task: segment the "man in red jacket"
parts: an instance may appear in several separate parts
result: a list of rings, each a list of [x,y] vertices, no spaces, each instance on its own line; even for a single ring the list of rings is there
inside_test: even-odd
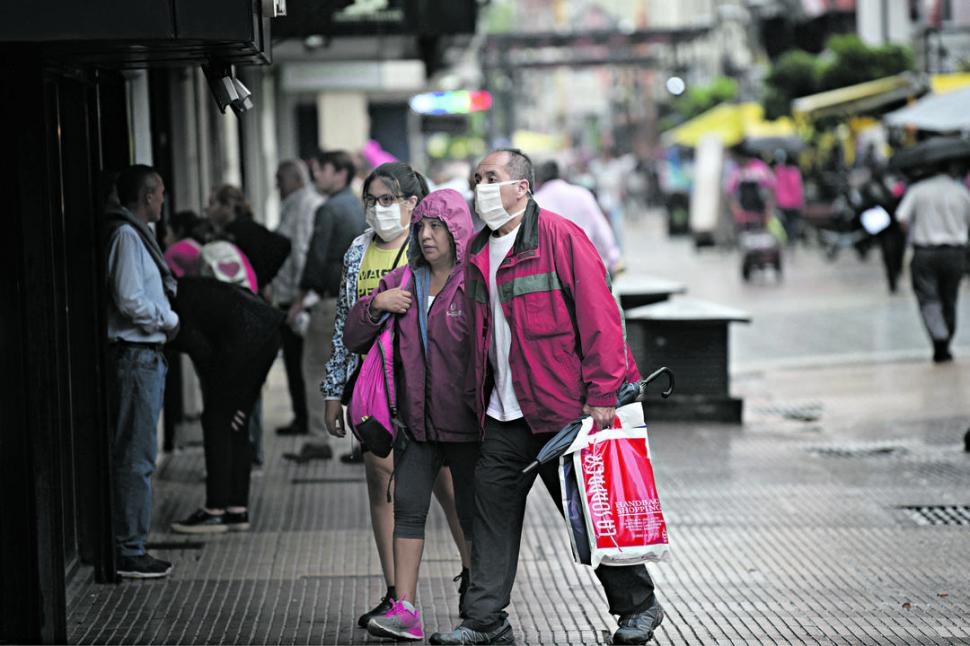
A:
[[[567,219],[539,208],[532,198],[533,171],[530,159],[518,149],[499,149],[486,156],[476,168],[476,211],[487,226],[469,245],[465,287],[472,353],[465,392],[483,429],[483,441],[476,471],[476,510],[471,577],[465,605],[467,619],[452,632],[433,634],[432,644],[511,644],[515,638],[505,612],[515,578],[526,500],[536,473],[522,474],[548,440],[566,424],[588,413],[600,429],[612,425],[618,388],[625,382],[640,378],[623,336],[619,309],[611,294],[604,264],[583,230]],[[599,567],[595,572],[604,588],[612,613],[620,617],[613,644],[643,644],[650,640],[664,616],[645,566]],[[543,466],[539,473],[561,512],[561,499],[556,463]]]

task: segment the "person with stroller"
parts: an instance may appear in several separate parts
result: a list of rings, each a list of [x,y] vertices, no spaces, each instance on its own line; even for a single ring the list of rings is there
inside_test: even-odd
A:
[[[473,484],[479,444],[479,432],[471,410],[462,395],[462,382],[454,377],[463,372],[469,348],[464,302],[464,265],[466,244],[473,230],[470,214],[462,196],[450,188],[431,193],[413,210],[408,262],[412,271],[400,267],[386,276],[374,293],[359,300],[350,313],[343,337],[349,349],[366,353],[389,316],[394,316],[397,341],[394,358],[400,417],[405,427],[398,432],[395,443],[394,558],[397,597],[388,613],[370,618],[367,631],[376,636],[412,640],[424,639],[421,616],[415,605],[417,580],[423,548],[426,521],[433,485],[443,466],[448,465],[453,475],[456,506],[467,546],[471,541],[474,512]]]
[[[326,402],[325,422],[329,433],[337,438],[347,434],[343,406],[349,402],[361,357],[344,345],[344,332],[350,311],[360,298],[369,296],[385,276],[408,262],[409,229],[412,213],[429,192],[425,178],[404,162],[389,162],[377,167],[363,182],[363,198],[368,229],[352,241],[343,259],[343,271],[338,294],[331,353],[320,388]],[[395,465],[393,454],[382,459],[362,446],[373,533],[387,589],[386,593],[377,605],[359,616],[358,627],[366,628],[371,617],[386,615],[399,595],[395,585],[395,559],[393,551],[394,506],[388,494]],[[470,551],[465,544],[455,507],[451,471],[443,468],[434,484],[434,492],[445,513],[462,560],[462,571],[456,578],[461,593],[467,589]]]
[[[561,513],[562,502],[557,465],[551,462],[525,475],[522,471],[562,427],[588,413],[600,429],[612,426],[618,391],[624,382],[639,382],[639,374],[624,338],[621,315],[610,289],[605,266],[585,232],[566,218],[540,208],[531,195],[535,179],[530,158],[516,148],[491,151],[476,167],[476,209],[487,227],[468,244],[465,284],[470,351],[467,357],[465,396],[475,410],[477,428],[483,438],[475,474],[475,513],[471,584],[465,599],[465,620],[455,630],[431,635],[431,644],[514,644],[514,634],[506,612],[516,575],[527,497],[538,472]],[[600,566],[594,571],[603,586],[611,613],[619,616],[619,627],[611,639],[614,644],[642,644],[650,640],[664,616],[649,573],[641,566]]]

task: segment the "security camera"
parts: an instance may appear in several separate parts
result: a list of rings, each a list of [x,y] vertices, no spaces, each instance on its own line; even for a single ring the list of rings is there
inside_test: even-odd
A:
[[[240,81],[234,77],[231,80],[236,94],[236,98],[230,102],[230,106],[237,115],[253,108],[255,103],[251,100],[252,92]]]
[[[228,64],[216,61],[201,66],[211,92],[221,113],[225,113],[226,108],[230,106],[237,115],[255,107],[251,99],[252,94],[246,86],[233,76],[232,69]]]

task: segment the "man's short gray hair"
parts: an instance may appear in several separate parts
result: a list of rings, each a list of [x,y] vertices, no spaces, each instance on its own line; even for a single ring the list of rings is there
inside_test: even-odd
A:
[[[505,166],[506,170],[512,179],[525,179],[528,181],[530,190],[534,190],[535,179],[533,165],[531,159],[524,152],[517,148],[499,148],[492,152],[502,152],[507,153],[509,160]]]
[[[305,163],[299,160],[291,159],[281,161],[278,167],[278,172],[291,174],[299,178],[302,185],[307,185],[310,181],[309,172]]]

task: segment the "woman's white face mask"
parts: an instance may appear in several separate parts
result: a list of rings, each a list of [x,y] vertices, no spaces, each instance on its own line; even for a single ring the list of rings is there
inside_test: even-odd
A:
[[[475,189],[475,206],[477,214],[490,229],[494,231],[500,228],[514,217],[507,212],[502,203],[501,186],[518,183],[523,180],[511,180],[487,184],[478,184]]]
[[[404,233],[408,228],[401,223],[402,218],[401,203],[396,203],[387,207],[377,204],[368,208],[366,212],[366,218],[368,225],[372,227],[380,238],[385,242],[389,242],[397,238]]]

